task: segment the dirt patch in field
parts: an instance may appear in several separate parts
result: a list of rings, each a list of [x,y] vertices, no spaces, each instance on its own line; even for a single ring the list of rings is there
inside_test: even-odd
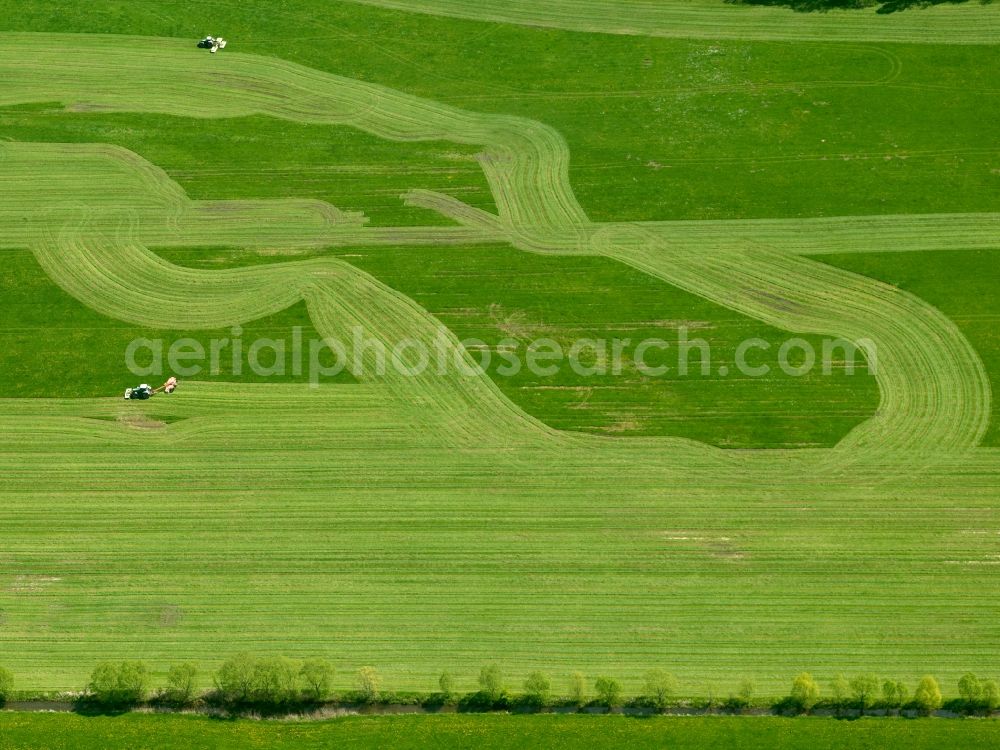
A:
[[[179,624],[183,618],[184,612],[182,608],[176,605],[167,605],[161,608],[159,615],[158,623],[160,627],[167,628],[173,627]]]
[[[708,550],[712,556],[719,559],[732,560],[741,560],[746,558],[747,554],[731,543],[728,539],[722,538],[708,543]]]
[[[492,323],[496,328],[509,337],[522,340],[536,338],[545,333],[551,333],[552,327],[529,321],[527,314],[521,310],[507,311],[502,305],[494,303],[490,305],[488,312]]]
[[[783,297],[762,290],[750,289],[744,289],[743,294],[747,297],[753,300],[767,305],[772,308],[783,312],[794,313],[802,313],[805,309],[803,305]]]
[[[610,424],[596,427],[595,429],[605,433],[614,434],[618,434],[637,431],[642,428],[642,423],[635,420],[625,419],[614,422]]]
[[[272,82],[262,78],[254,78],[246,75],[223,73],[215,73],[207,76],[212,82],[220,87],[240,91],[272,95],[281,98],[283,93]]]
[[[669,542],[692,543],[701,547],[714,558],[728,560],[743,560],[749,556],[747,552],[737,547],[732,538],[728,536],[710,536],[697,532],[685,530],[666,530],[655,533],[662,539]]]
[[[246,207],[235,201],[230,201],[220,200],[218,201],[204,201],[197,204],[198,210],[209,215],[221,215],[235,213],[246,213]]]
[[[117,418],[117,422],[121,424],[134,429],[153,430],[165,428],[167,424],[166,422],[146,415],[138,414],[131,414],[127,415],[122,415]]]
[[[684,328],[690,330],[712,329],[715,325],[710,321],[677,319],[675,320],[663,319],[665,320],[655,320],[637,324],[637,326],[648,326],[671,329],[679,329]]]
[[[523,386],[520,390],[551,391],[564,391],[587,392],[598,390],[624,390],[618,386],[562,385],[531,385],[529,386]]]
[[[478,158],[476,154],[469,154],[457,152],[446,152],[441,154],[441,157],[446,160],[478,163]]]
[[[82,102],[77,102],[66,105],[65,112],[78,113],[103,112],[113,112],[118,111],[116,107],[110,105]]]
[[[9,591],[13,593],[38,593],[44,590],[53,584],[63,580],[59,577],[35,575],[17,575],[9,587]]]
[[[302,247],[298,248],[261,248],[255,251],[259,256],[298,256],[311,254],[315,252],[313,248]]]
[[[1000,566],[1000,555],[996,556],[992,556],[985,559],[953,560],[943,560],[944,564],[949,565],[978,566]]]

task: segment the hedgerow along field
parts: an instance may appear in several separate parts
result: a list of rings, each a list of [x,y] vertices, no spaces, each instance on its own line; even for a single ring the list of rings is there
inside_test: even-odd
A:
[[[913,291],[844,268],[843,257],[874,253],[995,252],[996,147],[979,123],[995,119],[997,47],[984,45],[996,10],[971,5],[876,19],[843,16],[854,41],[819,42],[812,31],[749,32],[720,5],[718,37],[619,36],[478,22],[346,3],[119,6],[109,13],[76,3],[6,12],[0,53],[3,191],[0,243],[12,291],[34,278],[43,315],[23,301],[17,313],[38,342],[73,333],[80,303],[97,332],[81,343],[107,396],[76,393],[74,372],[12,369],[20,389],[42,374],[57,390],[4,400],[0,463],[4,544],[0,658],[28,689],[78,689],[101,658],[144,658],[156,669],[191,658],[210,668],[236,649],[332,658],[345,688],[356,666],[374,663],[393,687],[427,689],[446,668],[468,689],[483,662],[500,661],[514,686],[531,670],[617,675],[634,691],[651,665],[675,671],[688,695],[731,691],[742,676],[776,696],[801,668],[819,677],[872,670],[911,681],[929,671],[951,685],[967,668],[985,672],[996,660],[995,590],[997,453],[984,445],[992,412],[989,340],[970,344],[960,322],[934,306],[940,278],[915,278]],[[630,382],[621,412],[574,424],[558,390],[533,400],[488,377],[398,378],[306,388],[300,383],[185,383],[175,398],[126,405],[115,395],[131,380],[104,329],[207,335],[230,328],[306,322],[322,335],[337,335],[361,321],[385,340],[432,337],[439,321],[465,336],[455,313],[471,307],[474,326],[560,326],[590,285],[609,314],[588,310],[588,325],[652,324],[659,316],[621,321],[611,313],[638,293],[643,317],[663,298],[687,300],[723,342],[747,325],[800,334],[875,338],[880,348],[879,373],[855,382],[767,385],[795,392],[776,416],[748,409],[723,378],[704,385],[704,403],[724,403],[731,414],[705,428],[702,409],[672,408],[667,385],[655,399]],[[233,46],[214,58],[193,49],[194,38],[224,32]],[[599,427],[634,423],[646,400],[655,426],[631,436]],[[530,272],[553,278],[541,304],[528,305]],[[30,361],[40,344],[21,338],[4,362]],[[440,274],[403,273],[403,252]],[[583,278],[572,300],[561,274]],[[819,412],[821,427],[794,427]]]

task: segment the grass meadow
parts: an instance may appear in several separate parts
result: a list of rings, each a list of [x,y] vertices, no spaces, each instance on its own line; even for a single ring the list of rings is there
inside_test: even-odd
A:
[[[100,659],[145,659],[159,684],[172,661],[196,661],[204,688],[221,660],[239,650],[331,659],[338,691],[352,687],[357,667],[375,665],[393,690],[431,690],[444,669],[467,691],[484,663],[499,662],[513,688],[536,668],[550,673],[559,694],[572,671],[617,677],[633,695],[652,666],[677,674],[682,698],[729,694],[747,677],[765,698],[782,696],[794,674],[809,669],[825,687],[839,673],[874,672],[911,683],[932,672],[951,696],[959,674],[993,670],[1000,655],[996,600],[1000,353],[996,216],[1000,187],[1000,144],[987,124],[1000,121],[1000,45],[983,43],[1000,9],[971,3],[851,21],[826,38],[840,15],[801,16],[782,9],[692,5],[719,35],[665,2],[684,22],[659,35],[655,12],[638,9],[630,26],[597,33],[607,3],[594,2],[575,20],[512,4],[532,25],[517,24],[487,1],[483,21],[443,0],[409,13],[386,2],[0,2],[0,154],[0,659],[26,691],[80,690]],[[142,716],[92,717],[0,714],[0,747],[206,746],[491,746],[990,747],[993,722],[784,720],[779,718],[381,717],[298,724]],[[429,338],[440,323],[460,357],[459,338],[484,341],[669,336],[683,328],[711,343],[715,368],[708,377],[533,375],[378,380],[342,374],[311,390],[303,374],[193,377],[173,397],[124,404],[124,349],[137,337],[220,339],[239,323],[244,337],[329,336],[361,320],[382,336]],[[743,378],[719,375],[743,339],[800,337],[818,347],[826,332],[886,341],[882,371]],[[225,34],[232,46],[212,59],[193,47],[203,34]]]
[[[24,750],[36,748],[86,750],[111,747],[148,748],[266,748],[295,750],[321,747],[366,748],[564,748],[594,747],[671,748],[739,747],[743,750],[768,750],[775,747],[851,750],[866,748],[993,748],[1000,742],[994,721],[888,720],[837,721],[829,719],[785,719],[769,717],[733,717],[663,718],[640,720],[617,717],[539,716],[424,716],[352,717],[319,722],[226,721],[192,717],[141,715],[89,718],[72,715],[0,714],[0,747]]]

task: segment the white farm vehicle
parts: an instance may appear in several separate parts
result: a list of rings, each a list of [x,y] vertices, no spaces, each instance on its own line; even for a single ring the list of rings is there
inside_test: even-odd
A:
[[[224,49],[227,45],[227,41],[221,37],[206,36],[205,38],[198,42],[198,47],[204,49],[209,49],[210,52],[214,54],[220,49]]]

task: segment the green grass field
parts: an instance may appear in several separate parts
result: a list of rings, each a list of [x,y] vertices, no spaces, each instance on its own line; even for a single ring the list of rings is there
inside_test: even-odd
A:
[[[674,748],[738,747],[747,750],[769,750],[774,747],[849,750],[868,748],[991,748],[1000,746],[996,721],[880,720],[841,722],[828,719],[789,719],[754,717],[661,718],[641,721],[619,717],[539,716],[435,716],[353,717],[321,722],[220,721],[194,717],[139,715],[91,718],[68,715],[0,714],[0,746],[3,750],[119,748],[249,748],[300,749],[325,747],[362,748],[577,748],[585,747]]]
[[[0,1],[0,658],[26,690],[78,689],[101,658],[144,658],[160,678],[170,662],[191,659],[208,672],[236,650],[331,658],[342,690],[360,665],[375,664],[392,689],[430,690],[444,668],[469,690],[482,663],[499,661],[515,688],[533,668],[551,673],[558,693],[572,670],[617,676],[633,694],[650,666],[677,673],[683,696],[725,695],[750,676],[765,696],[781,696],[793,674],[807,668],[825,684],[837,673],[873,672],[910,681],[936,673],[950,696],[963,671],[991,672],[1000,656],[996,601],[1000,429],[997,425],[1000,145],[987,124],[1000,118],[1000,7],[968,3],[895,13],[805,14],[700,1],[637,8],[627,25],[608,27],[609,2],[531,4],[366,2],[18,4]],[[576,375],[342,374],[309,389],[305,373],[185,377],[176,396],[126,404],[124,350],[135,337],[218,339],[240,325],[243,338],[346,337],[360,324],[379,342],[443,340],[448,356],[471,361],[459,339],[478,337],[493,352],[507,339],[670,336],[684,326],[713,345],[709,376]],[[719,373],[747,337],[781,343],[790,336],[875,341],[879,367],[747,379]],[[803,723],[830,746],[871,745],[867,724]],[[225,33],[232,46],[214,57],[193,46],[204,33]],[[938,723],[885,723],[932,745]],[[788,724],[761,722],[761,746]],[[844,741],[824,732],[862,732]]]

